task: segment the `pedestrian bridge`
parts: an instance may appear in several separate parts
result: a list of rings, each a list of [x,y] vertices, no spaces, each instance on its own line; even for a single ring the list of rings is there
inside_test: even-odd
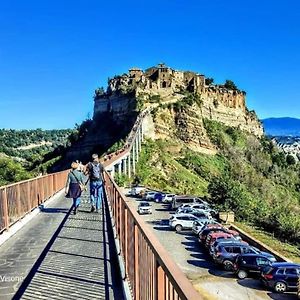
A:
[[[63,190],[68,170],[32,179],[0,188],[0,242],[7,239],[0,247],[0,299],[143,299],[202,299],[201,295],[196,292],[192,285],[151,232],[132,206],[126,199],[113,179],[115,173],[126,173],[129,177],[134,173],[145,132],[144,123],[150,110],[145,110],[138,118],[122,149],[104,158],[103,162],[106,170],[104,174],[105,199],[103,207],[99,214],[91,213],[87,193],[83,193],[83,202],[77,215],[71,214],[71,200],[64,197]]]

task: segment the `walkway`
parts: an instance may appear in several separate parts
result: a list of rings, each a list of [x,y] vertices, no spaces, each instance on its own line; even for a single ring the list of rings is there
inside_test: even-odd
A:
[[[83,203],[77,215],[70,213],[71,200],[61,197],[55,200],[46,208],[5,243],[0,248],[0,299],[122,299],[122,291],[118,268],[111,234],[106,221],[106,209],[97,214],[89,212],[88,196],[86,194],[82,196]]]

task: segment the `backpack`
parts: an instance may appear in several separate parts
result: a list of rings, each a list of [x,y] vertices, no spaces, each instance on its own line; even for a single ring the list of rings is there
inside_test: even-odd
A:
[[[93,180],[102,180],[101,174],[103,170],[103,168],[101,164],[100,163],[94,164],[95,163],[90,163],[89,169],[90,171],[90,179]]]

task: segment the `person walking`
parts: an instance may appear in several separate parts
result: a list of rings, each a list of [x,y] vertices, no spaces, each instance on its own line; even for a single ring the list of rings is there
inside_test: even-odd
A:
[[[84,181],[82,173],[78,170],[78,166],[80,165],[76,162],[72,162],[71,166],[71,170],[68,175],[66,184],[65,189],[66,198],[73,198],[73,204],[72,208],[75,216],[77,212],[77,210],[81,202],[80,196],[81,198],[82,189],[84,186]]]
[[[90,185],[90,194],[91,208],[91,212],[93,212],[96,210],[97,214],[102,205],[103,199],[103,178],[102,174],[104,169],[102,165],[99,161],[99,158],[97,154],[93,154],[92,157],[92,162],[89,162],[86,167],[85,175],[89,175]]]

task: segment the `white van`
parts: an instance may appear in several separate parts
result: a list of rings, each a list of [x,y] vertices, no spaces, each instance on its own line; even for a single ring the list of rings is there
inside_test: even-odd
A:
[[[199,203],[203,203],[200,201],[202,200],[198,198],[193,196],[175,196],[173,199],[171,208],[174,210],[175,210],[179,207],[184,204]]]

